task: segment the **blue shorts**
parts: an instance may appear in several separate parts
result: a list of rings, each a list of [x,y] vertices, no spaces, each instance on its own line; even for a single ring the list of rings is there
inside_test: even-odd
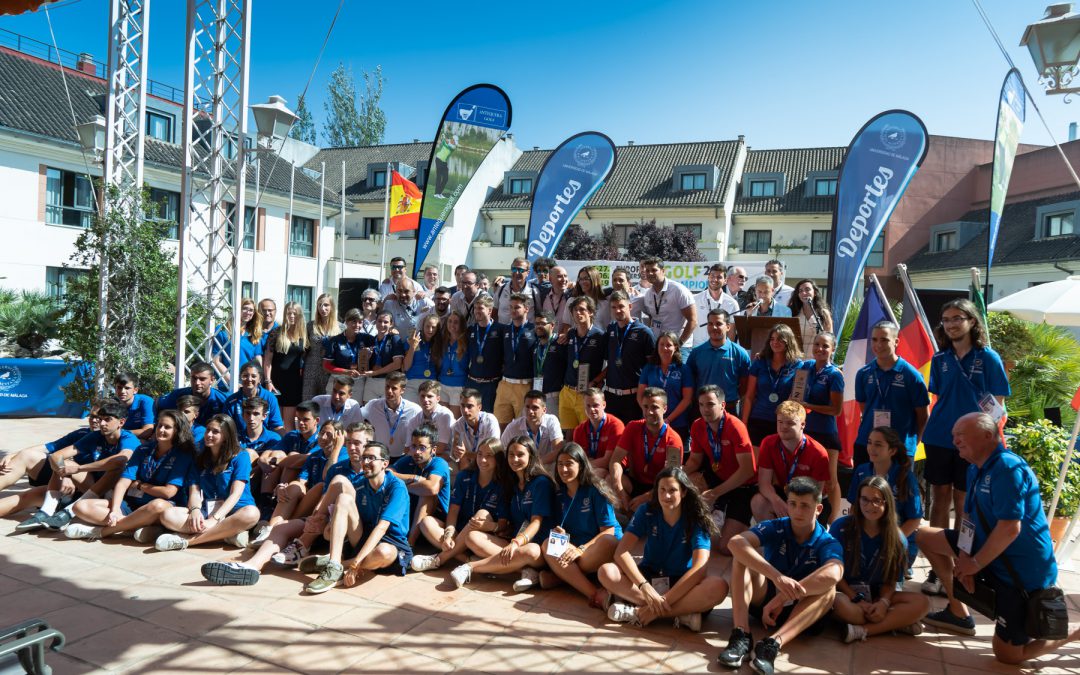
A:
[[[413,552],[407,541],[399,541],[394,538],[389,538],[384,536],[379,543],[387,543],[397,548],[397,562],[375,571],[386,573],[395,573],[405,576],[409,569],[413,556]],[[367,539],[368,533],[365,529],[364,535],[354,547],[346,537],[343,548],[342,555],[343,560],[355,557],[363,546]]]

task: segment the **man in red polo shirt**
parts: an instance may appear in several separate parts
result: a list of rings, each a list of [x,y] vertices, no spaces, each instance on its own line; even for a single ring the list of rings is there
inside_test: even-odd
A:
[[[606,479],[609,473],[609,466],[612,455],[625,429],[624,423],[618,418],[606,412],[606,399],[603,390],[594,387],[587,389],[583,396],[586,420],[576,427],[573,433],[573,441],[585,449],[594,473],[602,479]]]
[[[642,407],[643,419],[628,423],[616,448],[609,465],[611,485],[624,512],[632,513],[640,506],[649,501],[656,475],[667,466],[677,466],[681,464],[683,442],[680,437],[664,420],[668,405],[667,394],[662,388],[650,387],[644,390]]]
[[[725,393],[718,385],[704,385],[697,390],[697,399],[701,416],[691,427],[691,453],[685,467],[692,480],[702,489],[705,502],[724,515],[719,548],[724,555],[729,555],[727,544],[731,537],[749,529],[752,515],[751,502],[757,491],[757,471],[751,443],[745,426],[737,416],[725,414]]]
[[[782,495],[791,479],[798,476],[808,476],[821,484],[823,495],[832,494],[828,454],[824,447],[804,433],[806,412],[800,403],[793,401],[784,401],[776,408],[777,434],[767,436],[761,443],[758,460],[758,494],[751,499],[752,514],[758,523],[788,515],[786,503]],[[830,509],[827,505],[821,512],[829,515]]]

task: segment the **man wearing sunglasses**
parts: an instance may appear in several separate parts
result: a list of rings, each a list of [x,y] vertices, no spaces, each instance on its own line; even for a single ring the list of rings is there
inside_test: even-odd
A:
[[[753,290],[743,288],[748,278],[748,274],[745,268],[733,265],[727,268],[726,282],[724,287],[724,291],[738,302],[740,309],[745,307],[755,300]]]
[[[394,296],[397,286],[404,280],[408,283],[415,289],[417,285],[412,280],[407,278],[405,274],[405,259],[399,256],[396,256],[390,260],[390,276],[381,282],[378,290],[380,295],[384,299]]]
[[[525,257],[518,257],[513,260],[511,267],[511,276],[509,282],[501,285],[496,289],[494,296],[498,322],[506,324],[511,323],[511,296],[518,293],[530,296],[531,300],[525,322],[532,322],[535,317],[535,309],[539,304],[539,290],[533,285],[527,282],[531,265]]]

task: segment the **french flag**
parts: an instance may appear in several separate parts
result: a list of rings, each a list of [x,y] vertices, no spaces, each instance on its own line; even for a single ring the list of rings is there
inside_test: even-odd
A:
[[[838,420],[838,429],[841,442],[840,464],[847,466],[852,464],[853,448],[861,421],[860,407],[855,397],[857,372],[865,365],[875,359],[870,348],[871,329],[878,322],[884,320],[896,321],[891,309],[875,275],[871,275],[867,284],[863,302],[855,324],[846,354],[842,370],[845,383],[843,408]]]

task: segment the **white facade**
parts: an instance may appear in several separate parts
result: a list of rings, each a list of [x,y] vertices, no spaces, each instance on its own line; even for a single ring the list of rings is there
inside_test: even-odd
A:
[[[1044,283],[1066,279],[1070,274],[1050,263],[1033,264],[999,265],[992,268],[990,281],[992,285],[992,298],[987,298],[987,303],[1000,299],[1024,289]],[[949,290],[967,291],[971,283],[971,275],[969,269],[947,269],[949,270],[912,272],[910,276],[914,287],[922,289]],[[1068,270],[1080,271],[1080,259],[1060,261],[1057,263]]]
[[[820,285],[824,284],[828,276],[829,255],[827,251],[819,253],[812,250],[812,231],[832,230],[832,213],[816,214],[735,214],[730,243],[725,261],[733,263],[775,258],[783,261],[787,266],[786,278],[791,285],[801,279],[810,278]],[[772,230],[772,245],[767,252],[746,252],[743,247],[744,233],[748,230]]]

